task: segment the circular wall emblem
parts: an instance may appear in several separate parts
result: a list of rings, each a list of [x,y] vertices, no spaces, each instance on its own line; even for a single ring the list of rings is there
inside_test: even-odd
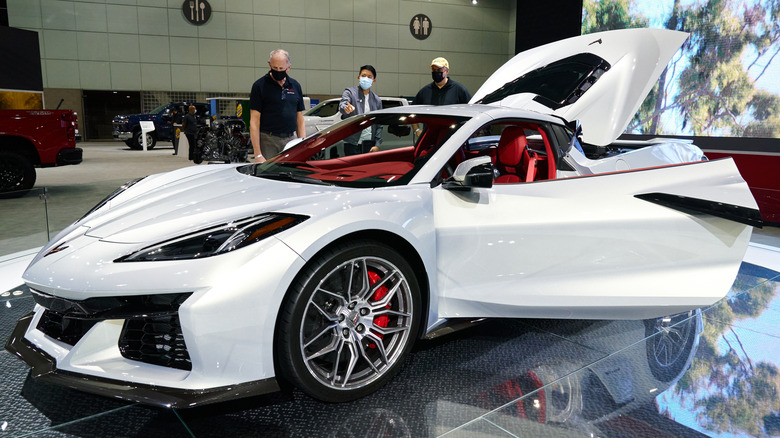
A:
[[[432,31],[432,22],[426,15],[422,14],[416,14],[411,20],[409,25],[411,34],[415,38],[419,40],[423,40],[427,39],[430,35]]]
[[[201,25],[206,23],[210,19],[212,11],[211,5],[209,4],[207,0],[185,0],[182,5],[182,12],[187,21],[195,25]]]

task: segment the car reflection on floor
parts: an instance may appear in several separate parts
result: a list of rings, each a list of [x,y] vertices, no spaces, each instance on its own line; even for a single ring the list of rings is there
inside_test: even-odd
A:
[[[744,436],[755,430],[774,434],[772,400],[750,388],[773,387],[780,357],[772,346],[780,335],[777,318],[780,307],[780,273],[744,262],[729,297],[706,310],[665,320],[626,321],[544,320],[489,320],[462,331],[419,343],[396,379],[376,393],[346,404],[324,404],[288,387],[276,394],[187,410],[158,409],[97,396],[32,380],[25,365],[6,351],[0,352],[0,371],[6,388],[0,394],[4,417],[0,420],[6,433],[15,436],[45,431],[47,435],[106,436],[127,435],[206,436],[210,435],[339,437],[352,436],[415,437],[438,436],[555,436],[591,434],[595,436],[694,436],[722,431]],[[1,294],[0,335],[6,340],[16,320],[31,310],[35,302],[22,286]],[[756,412],[742,419],[716,415],[748,401]]]

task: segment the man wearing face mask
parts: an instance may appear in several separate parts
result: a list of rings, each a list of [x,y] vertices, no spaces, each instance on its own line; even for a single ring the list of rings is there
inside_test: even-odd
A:
[[[270,69],[269,73],[261,77],[253,84],[250,95],[250,137],[254,151],[255,162],[261,163],[267,159],[281,153],[286,144],[297,137],[305,137],[305,126],[303,117],[304,105],[302,88],[299,83],[288,75],[291,65],[291,61],[288,52],[279,49],[271,52],[268,63]]]
[[[471,95],[463,85],[449,78],[449,66],[448,62],[445,58],[437,57],[431,63],[431,73],[433,82],[423,87],[417,94],[413,103],[417,105],[442,105],[467,103],[471,99]]]
[[[375,68],[370,65],[365,65],[359,68],[358,85],[344,89],[339,107],[343,119],[377,110],[382,109],[381,99],[370,89],[376,81],[377,74]],[[375,125],[345,139],[345,155],[352,155],[377,150],[381,142],[381,127]]]

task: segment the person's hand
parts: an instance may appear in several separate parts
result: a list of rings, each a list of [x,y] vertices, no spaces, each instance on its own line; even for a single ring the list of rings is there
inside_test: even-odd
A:
[[[262,163],[266,161],[266,160],[262,155],[258,155],[254,157],[255,164],[256,163]]]
[[[348,103],[345,107],[345,112],[348,114],[352,113],[355,109],[355,107],[350,103]]]

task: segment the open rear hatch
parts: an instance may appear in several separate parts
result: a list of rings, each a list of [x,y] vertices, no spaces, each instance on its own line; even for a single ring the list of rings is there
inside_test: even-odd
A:
[[[544,45],[518,54],[496,71],[474,95],[470,102],[526,109],[558,116],[568,121],[580,120],[583,127],[583,140],[587,143],[602,146],[612,143],[624,130],[674,54],[687,37],[687,33],[661,29],[625,29],[578,36]]]

